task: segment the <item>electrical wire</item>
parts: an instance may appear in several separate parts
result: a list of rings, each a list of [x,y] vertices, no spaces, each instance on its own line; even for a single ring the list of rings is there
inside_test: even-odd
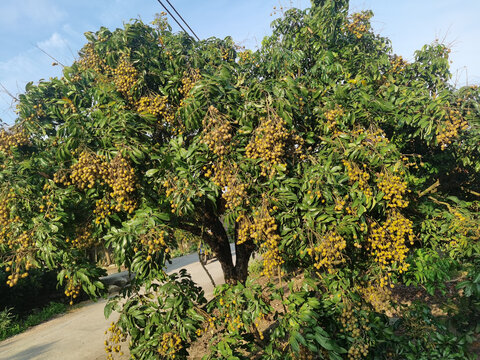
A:
[[[180,18],[183,22],[194,35],[197,39],[199,42],[200,40],[199,38],[193,30],[180,14],[176,9],[171,3],[169,0],[166,0],[167,2],[170,6]]]
[[[169,10],[162,2],[161,0],[157,0],[160,4],[167,12],[175,21],[186,34],[190,35],[180,23],[173,15]],[[199,41],[198,37],[197,38]]]

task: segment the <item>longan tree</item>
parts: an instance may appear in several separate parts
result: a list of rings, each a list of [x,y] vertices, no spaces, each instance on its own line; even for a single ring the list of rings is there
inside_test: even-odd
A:
[[[99,277],[105,272],[89,260],[87,249],[98,244],[112,249],[115,261],[136,274],[131,286],[106,306],[107,316],[114,308],[122,316],[111,326],[105,349],[112,358],[128,335],[130,354],[137,359],[161,359],[186,358],[192,345],[201,337],[211,341],[205,358],[247,359],[254,355],[263,359],[311,358],[344,359],[467,358],[465,340],[455,342],[445,325],[434,322],[428,311],[418,306],[401,306],[394,292],[406,285],[421,287],[433,294],[461,275],[463,292],[457,299],[469,313],[471,326],[478,306],[480,159],[480,93],[477,87],[456,88],[451,85],[447,47],[437,42],[420,49],[411,63],[393,53],[389,40],[374,33],[370,27],[371,12],[348,14],[348,1],[313,1],[310,10],[289,9],[272,24],[273,31],[258,51],[241,51],[230,38],[195,41],[184,33],[173,33],[162,16],[149,26],[137,20],[113,32],[105,28],[86,34],[88,42],[81,51],[79,60],[64,69],[62,78],[28,85],[18,104],[18,118],[14,126],[0,132],[0,256],[9,275],[8,284],[13,287],[32,267],[56,269],[69,297],[75,298],[81,290],[94,297],[104,293]],[[201,289],[183,272],[167,275],[163,269],[177,243],[174,233],[180,230],[201,239],[212,248],[222,267],[226,285],[219,286],[208,305]],[[262,255],[262,282],[249,275],[249,259],[254,250]],[[231,259],[230,242],[235,244],[236,260]]]

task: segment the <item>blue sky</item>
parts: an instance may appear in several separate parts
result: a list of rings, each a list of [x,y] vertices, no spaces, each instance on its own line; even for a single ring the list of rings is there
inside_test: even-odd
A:
[[[51,67],[52,60],[37,48],[42,49],[66,65],[70,65],[85,42],[83,32],[95,31],[101,26],[116,28],[133,18],[140,18],[145,22],[150,22],[155,14],[163,10],[157,0],[88,0],[76,1],[54,0],[0,0],[0,83],[14,95],[23,92],[26,83],[61,75],[61,66]],[[477,20],[480,13],[480,0],[405,0],[401,1],[385,0],[350,0],[351,11],[370,9],[374,11],[373,25],[375,30],[390,38],[395,52],[413,60],[413,52],[426,44],[438,39],[452,46],[451,65],[454,76],[452,81],[459,85],[480,83],[480,30]],[[274,19],[270,15],[274,7],[309,7],[310,0],[169,0],[189,23],[201,39],[213,36],[222,38],[230,34],[239,44],[254,49],[270,31],[269,24]],[[10,97],[0,88],[0,119],[12,124],[15,118]],[[178,29],[175,23],[171,20],[174,30]]]

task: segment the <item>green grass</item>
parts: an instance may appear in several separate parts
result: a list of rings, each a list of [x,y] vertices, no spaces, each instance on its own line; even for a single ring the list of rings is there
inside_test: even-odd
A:
[[[1,341],[7,338],[23,332],[29,328],[39,324],[50,319],[56,315],[61,314],[67,311],[68,307],[66,304],[55,302],[51,302],[43,308],[39,310],[36,310],[24,319],[20,319],[12,315],[9,308],[0,312],[0,341]]]

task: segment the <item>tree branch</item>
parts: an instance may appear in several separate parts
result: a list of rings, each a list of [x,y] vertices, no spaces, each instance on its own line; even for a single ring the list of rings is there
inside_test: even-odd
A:
[[[421,197],[428,193],[433,191],[435,189],[440,185],[440,182],[437,178],[437,181],[426,189],[418,194],[418,197]]]

